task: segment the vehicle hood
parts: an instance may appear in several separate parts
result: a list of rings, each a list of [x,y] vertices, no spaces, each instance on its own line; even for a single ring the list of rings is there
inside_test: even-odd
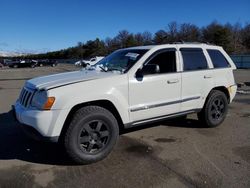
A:
[[[51,75],[33,78],[33,79],[27,81],[25,86],[33,89],[44,90],[42,89],[46,90],[71,84],[77,83],[79,82],[83,82],[91,80],[103,78],[117,75],[117,73],[109,72],[102,72],[94,70],[79,70],[81,71],[77,71],[62,73]]]

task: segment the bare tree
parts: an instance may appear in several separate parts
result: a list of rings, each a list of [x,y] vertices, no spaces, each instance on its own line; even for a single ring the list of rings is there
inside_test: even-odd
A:
[[[242,31],[241,36],[242,34],[242,44],[247,48],[247,52],[250,52],[250,24],[247,24]]]
[[[179,40],[187,41],[190,42],[199,41],[201,40],[201,36],[200,29],[196,26],[192,24],[186,23],[180,25],[180,29],[178,33],[179,37],[178,35]]]

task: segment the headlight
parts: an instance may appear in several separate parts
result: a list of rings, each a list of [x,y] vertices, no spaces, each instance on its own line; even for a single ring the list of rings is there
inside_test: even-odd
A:
[[[56,97],[48,97],[46,92],[44,91],[36,91],[33,97],[31,105],[34,107],[35,107],[41,110],[50,110],[53,104],[54,104],[55,98]]]

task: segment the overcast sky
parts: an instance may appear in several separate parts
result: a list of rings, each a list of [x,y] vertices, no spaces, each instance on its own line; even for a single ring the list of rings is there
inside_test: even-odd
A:
[[[153,33],[160,29],[165,29],[168,23],[175,20],[179,23],[192,23],[200,26],[204,26],[215,20],[223,24],[228,22],[233,24],[237,22],[244,24],[250,21],[250,0],[208,0],[210,1],[194,0],[171,1],[163,0],[124,0],[120,1],[108,0],[66,0],[0,0],[0,51],[42,52],[56,50],[76,45],[79,41],[83,42],[97,38],[103,39],[115,36],[120,30],[125,29],[131,32],[138,32],[149,31]]]

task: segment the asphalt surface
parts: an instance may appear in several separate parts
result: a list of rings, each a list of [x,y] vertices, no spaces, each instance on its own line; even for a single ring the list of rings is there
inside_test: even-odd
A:
[[[239,92],[230,107],[228,115],[224,123],[217,128],[204,128],[197,120],[196,115],[190,115],[187,120],[170,120],[129,130],[121,136],[115,148],[109,156],[104,160],[94,164],[81,166],[74,165],[67,157],[61,148],[56,144],[35,142],[24,135],[10,113],[10,107],[16,99],[25,81],[30,78],[42,75],[79,69],[69,65],[60,65],[56,68],[44,67],[16,69],[0,69],[0,187],[111,187],[178,187],[250,187],[250,96],[249,92],[250,70],[237,70],[235,74],[236,80],[240,87]]]

